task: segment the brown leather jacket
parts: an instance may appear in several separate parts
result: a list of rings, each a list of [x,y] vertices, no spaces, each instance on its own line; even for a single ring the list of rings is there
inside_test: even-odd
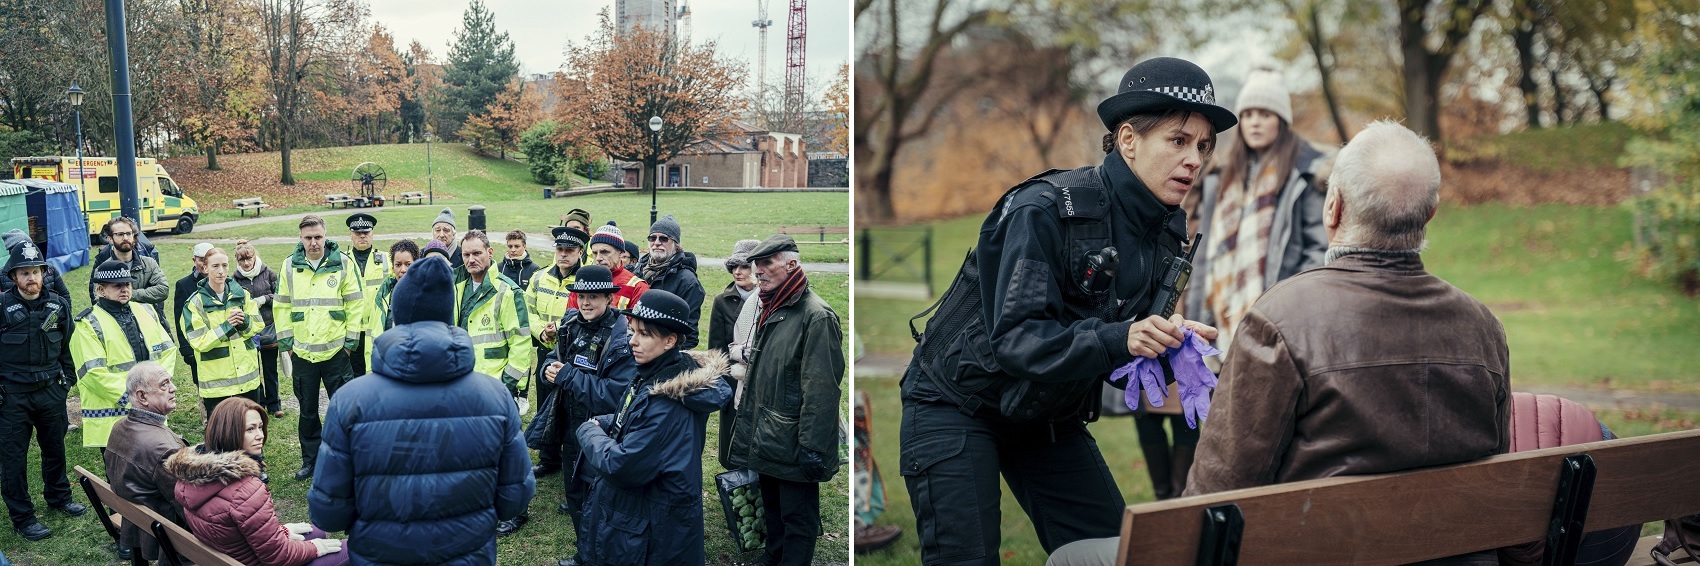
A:
[[[163,416],[132,408],[127,416],[114,424],[104,459],[109,482],[115,494],[124,499],[149,508],[181,525],[185,523],[174,493],[176,480],[163,469],[164,459],[187,445],[183,438],[168,429]],[[126,521],[121,528],[120,544],[126,548],[142,547],[144,557],[150,560],[158,559],[158,545],[143,529]]]
[[[1351,253],[1279,284],[1263,296],[1247,316],[1226,355],[1220,382],[1202,432],[1186,496],[1342,475],[1374,474],[1462,462],[1509,452],[1509,354],[1503,327],[1484,304],[1425,270],[1417,254]]]

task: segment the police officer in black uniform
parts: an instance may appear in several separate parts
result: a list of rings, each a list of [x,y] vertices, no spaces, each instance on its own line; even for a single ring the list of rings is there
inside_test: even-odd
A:
[[[1140,356],[1153,357],[1181,343],[1183,324],[1212,339],[1216,329],[1191,321],[1149,315],[1162,310],[1154,304],[1167,262],[1183,252],[1185,219],[1177,204],[1202,177],[1217,133],[1236,125],[1235,113],[1216,104],[1211,80],[1202,69],[1185,60],[1157,57],[1128,70],[1115,94],[1097,107],[1109,134],[1103,139],[1106,156],[1100,166],[1042,173],[1008,191],[982,224],[977,245],[928,322],[902,383],[901,468],[914,507],[925,564],[997,564],[1000,535],[1000,473],[1030,518],[1046,553],[1075,540],[1118,536],[1123,497],[1085,424],[1098,402],[1101,384],[1113,370]]]
[[[45,290],[44,273],[49,267],[36,244],[26,241],[11,247],[6,272],[15,285],[0,296],[0,385],[0,486],[15,531],[27,540],[38,541],[51,535],[51,530],[37,519],[29,491],[27,472],[28,443],[33,433],[39,436],[42,458],[41,468],[45,499],[51,507],[79,517],[87,508],[74,500],[66,473],[65,437],[67,433],[66,399],[76,375],[70,348],[73,327],[69,298]]]

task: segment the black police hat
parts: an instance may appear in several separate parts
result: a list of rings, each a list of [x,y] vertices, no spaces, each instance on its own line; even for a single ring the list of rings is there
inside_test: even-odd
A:
[[[575,276],[575,282],[567,287],[568,291],[575,293],[617,293],[621,287],[613,282],[611,271],[607,267],[593,264],[580,267]]]
[[[1122,120],[1136,114],[1174,109],[1198,112],[1204,115],[1218,134],[1238,124],[1235,113],[1218,104],[1210,77],[1198,66],[1186,60],[1168,57],[1158,57],[1140,63],[1128,70],[1119,84],[1117,93],[1098,104],[1097,111],[1107,129],[1114,131]]]
[[[47,265],[44,255],[33,242],[26,238],[9,247],[10,256],[5,268],[6,273],[10,274],[14,269],[43,266]]]
[[[562,226],[558,226],[551,229],[551,233],[554,239],[554,245],[557,247],[563,247],[584,248],[586,243],[589,239],[589,235],[583,231],[573,228]]]
[[[356,232],[368,232],[372,231],[378,220],[373,216],[366,213],[356,213],[346,218],[345,223],[350,230]]]
[[[115,259],[111,259],[101,263],[91,275],[91,283],[133,283],[134,279],[129,264]]]
[[[657,289],[648,289],[631,308],[619,312],[633,318],[658,325],[680,334],[688,334],[691,330],[691,326],[687,321],[689,309],[685,301],[672,293]]]

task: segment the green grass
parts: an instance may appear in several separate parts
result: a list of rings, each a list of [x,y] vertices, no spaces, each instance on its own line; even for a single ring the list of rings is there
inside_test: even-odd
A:
[[[1502,159],[1507,163],[1541,172],[1560,172],[1592,168],[1616,168],[1628,141],[1637,134],[1632,127],[1622,122],[1606,122],[1538,129],[1526,129],[1506,134],[1467,140],[1452,144],[1448,149],[1448,158],[1453,160]]]
[[[1700,341],[1700,302],[1683,297],[1675,288],[1637,276],[1621,258],[1630,238],[1630,214],[1621,208],[1548,205],[1525,208],[1485,205],[1470,208],[1444,207],[1430,225],[1426,267],[1489,305],[1505,325],[1511,352],[1513,385],[1584,386],[1601,385],[1651,391],[1700,391],[1700,361],[1693,349]],[[911,564],[919,561],[919,544],[903,478],[890,466],[899,461],[899,392],[896,378],[858,379],[856,387],[869,394],[874,410],[872,447],[876,461],[885,463],[887,510],[879,521],[904,527],[905,535],[890,549],[858,557],[858,564]],[[869,352],[906,355],[915,347],[906,325],[909,318],[927,307],[931,302],[857,297],[855,328]],[[1091,429],[1129,504],[1152,500],[1131,421],[1113,416],[1093,425]],[[949,285],[967,249],[972,246],[982,217],[975,216],[935,223],[934,288],[940,294]],[[1596,411],[1596,415],[1621,437],[1695,428],[1700,412],[1631,409]],[[1013,563],[1041,563],[1045,558],[1028,521],[1006,488],[1003,501],[1001,559]]]
[[[93,514],[74,519],[50,510],[40,498],[39,448],[32,442],[29,458],[30,481],[39,516],[55,533],[41,542],[29,543],[8,529],[0,534],[0,550],[14,563],[39,565],[116,563],[111,540]],[[557,475],[541,480],[531,507],[531,522],[514,535],[498,540],[500,564],[550,564],[569,555],[575,544],[570,520],[553,510],[563,498],[561,481]],[[296,429],[298,414],[291,410],[286,417],[272,421],[267,456],[273,501],[283,522],[308,522],[306,499],[308,483],[294,481],[291,476],[301,461]],[[716,413],[708,425],[703,482],[706,556],[712,565],[755,559],[755,555],[739,556],[732,549],[713,484],[713,475],[722,471],[713,453],[718,427]],[[841,563],[848,561],[848,472],[844,472],[822,487],[822,519],[825,536],[817,541],[816,564]],[[179,407],[169,420],[171,428],[194,444],[202,440],[199,401],[186,369],[177,374]],[[848,313],[848,295],[845,275],[811,274],[814,288],[840,313]],[[81,431],[73,431],[67,436],[68,470],[79,465],[97,473],[104,473],[98,450],[81,446]],[[160,243],[159,249],[170,280],[183,275],[191,244],[185,243]],[[89,306],[85,292],[90,269],[83,268],[67,274],[66,283],[73,290],[75,311]],[[707,268],[699,275],[710,296],[719,292],[731,279],[724,269]],[[272,265],[280,264],[293,249],[293,245],[261,245],[258,252]],[[288,377],[281,377],[281,398],[290,399],[294,396]],[[76,500],[87,503],[80,487],[73,485]],[[539,253],[533,253],[536,261],[549,261]],[[848,416],[848,387],[843,412]],[[711,313],[704,308],[703,322]]]
[[[671,192],[658,196],[660,214],[673,214],[684,228],[682,236],[684,248],[700,256],[726,257],[737,238],[763,239],[786,225],[849,226],[845,193],[733,193]],[[453,201],[436,206],[393,209],[366,209],[379,219],[378,233],[428,233],[441,208],[452,208],[463,233],[468,223],[468,206],[473,203],[484,204],[489,233],[495,236],[516,228],[531,233],[547,233],[547,228],[559,224],[559,217],[575,207],[589,210],[598,226],[614,219],[627,239],[642,242],[649,225],[649,196],[630,193],[604,193],[543,201],[540,193],[509,197],[510,201]],[[295,222],[284,221],[215,230],[198,229],[190,237],[223,238],[294,237],[299,233]],[[801,245],[804,262],[848,262],[849,246],[842,244]],[[340,228],[345,217],[357,211],[315,208],[333,227]],[[343,231],[333,228],[333,235]]]

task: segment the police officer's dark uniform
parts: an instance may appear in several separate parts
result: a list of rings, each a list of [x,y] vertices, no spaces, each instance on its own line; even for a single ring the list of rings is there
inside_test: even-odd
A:
[[[1085,424],[1107,374],[1134,359],[1127,346],[1130,326],[1150,312],[1164,260],[1180,254],[1186,237],[1184,212],[1163,203],[1141,182],[1118,151],[1111,153],[1096,167],[1041,173],[1007,192],[983,223],[977,243],[928,325],[902,382],[901,469],[913,503],[924,563],[998,563],[1000,534],[1000,473],[1030,518],[1046,552],[1079,539],[1118,536],[1123,497]],[[1117,94],[1098,105],[1100,118],[1112,132],[1129,116],[1174,109],[1203,113],[1218,133],[1237,122],[1232,112],[1215,104],[1210,78],[1195,65],[1178,59],[1160,58],[1138,64],[1125,75]],[[1113,276],[1100,270],[1108,247],[1116,248]]]
[[[64,441],[67,433],[66,399],[76,375],[70,348],[73,326],[70,300],[47,289],[44,284],[38,296],[26,299],[18,285],[0,295],[0,385],[0,486],[16,533],[33,542],[49,536],[52,532],[36,518],[29,491],[27,457],[31,434],[38,436],[42,457],[41,469],[45,500],[52,507],[80,517],[87,508],[74,501],[67,476]],[[12,247],[6,270],[8,278],[19,269],[35,267],[49,269],[39,248],[28,241]]]

